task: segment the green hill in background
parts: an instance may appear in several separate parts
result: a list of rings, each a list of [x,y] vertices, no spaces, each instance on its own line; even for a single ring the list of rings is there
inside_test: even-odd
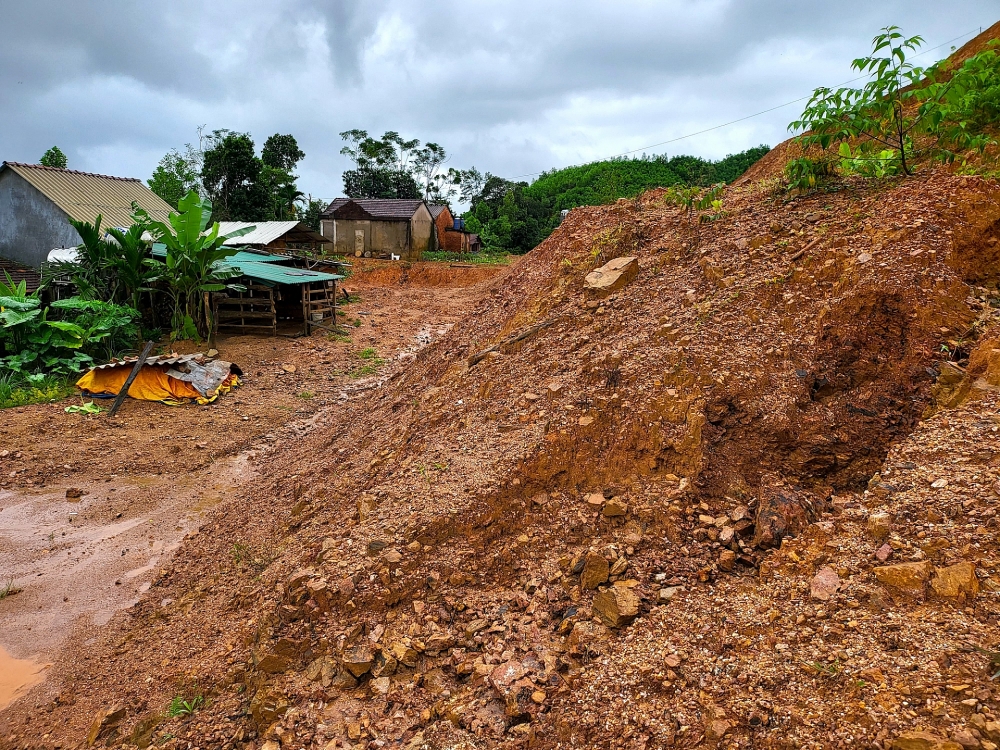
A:
[[[580,206],[599,205],[634,196],[649,189],[680,184],[705,186],[720,182],[731,183],[770,150],[768,146],[762,145],[712,162],[695,156],[620,158],[545,172],[531,184],[492,178],[480,193],[472,198],[470,210],[463,215],[469,230],[480,233],[486,250],[497,252],[523,253],[529,251],[547,237],[559,223],[560,211]]]

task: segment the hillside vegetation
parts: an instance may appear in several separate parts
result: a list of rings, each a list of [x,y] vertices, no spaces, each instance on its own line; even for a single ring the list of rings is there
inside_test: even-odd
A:
[[[716,161],[685,155],[668,158],[664,155],[612,159],[545,172],[531,184],[490,177],[476,194],[471,196],[471,209],[464,215],[469,229],[481,234],[486,248],[516,254],[528,252],[551,234],[560,221],[560,211],[579,207],[607,204],[622,198],[632,198],[649,189],[676,185],[705,186],[720,182],[731,183],[770,151],[768,146],[762,145]]]

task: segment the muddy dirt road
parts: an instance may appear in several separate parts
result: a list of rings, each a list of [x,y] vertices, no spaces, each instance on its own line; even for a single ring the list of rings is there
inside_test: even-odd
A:
[[[254,476],[257,447],[295,439],[304,425],[323,409],[335,409],[345,393],[404,365],[415,352],[448,331],[483,293],[482,281],[500,270],[472,269],[462,287],[464,269],[438,270],[411,280],[378,270],[360,274],[349,286],[359,299],[345,307],[344,336],[315,335],[301,338],[233,336],[217,342],[221,357],[238,363],[245,373],[243,386],[211,406],[169,407],[155,403],[128,401],[117,418],[65,414],[67,402],[8,410],[0,423],[0,592],[9,586],[16,593],[0,598],[0,709],[44,677],[47,666],[69,642],[88,639],[117,612],[135,603],[185,536],[196,533],[204,513],[230,497],[241,483]]]

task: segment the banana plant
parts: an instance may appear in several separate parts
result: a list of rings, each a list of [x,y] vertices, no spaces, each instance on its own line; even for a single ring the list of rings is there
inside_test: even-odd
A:
[[[236,252],[238,248],[223,245],[227,240],[247,234],[257,227],[251,226],[223,235],[218,222],[209,226],[213,204],[192,190],[178,202],[178,212],[169,214],[168,223],[152,220],[141,208],[136,214],[148,223],[149,230],[155,240],[166,245],[166,261],[157,261],[155,267],[166,282],[173,306],[172,335],[174,339],[209,335],[211,324],[203,300],[206,293],[243,288],[230,282],[240,273],[222,262]]]

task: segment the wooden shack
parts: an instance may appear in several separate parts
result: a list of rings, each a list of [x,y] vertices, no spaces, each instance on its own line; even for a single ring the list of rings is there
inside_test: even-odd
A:
[[[321,216],[322,234],[331,245],[333,254],[414,261],[420,259],[425,251],[437,249],[437,236],[432,215],[426,203],[421,200],[395,199],[359,199],[337,198]]]

